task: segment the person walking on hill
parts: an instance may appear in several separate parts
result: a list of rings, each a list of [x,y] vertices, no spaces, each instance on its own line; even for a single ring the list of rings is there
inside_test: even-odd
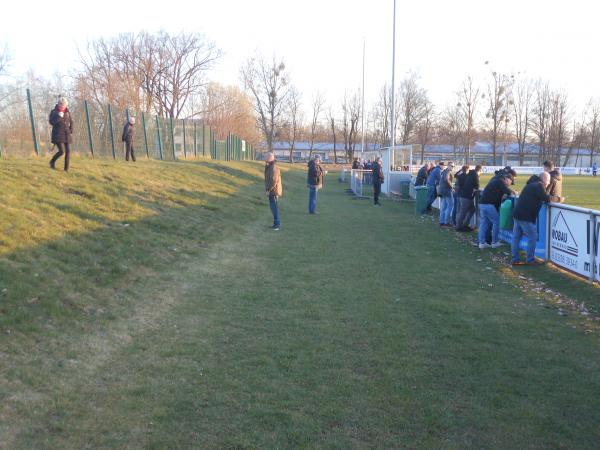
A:
[[[64,171],[68,171],[70,159],[70,145],[72,141],[72,132],[73,124],[68,107],[68,102],[66,98],[61,97],[49,116],[49,122],[52,126],[51,141],[58,149],[56,153],[52,158],[50,162],[50,168],[55,169],[56,162],[63,154],[65,155],[64,164]]]
[[[450,227],[450,224],[453,207],[453,196],[454,192],[453,185],[453,173],[454,163],[449,161],[447,168],[440,173],[439,194],[441,198],[440,207],[440,212],[439,225],[442,227]]]
[[[441,173],[445,168],[445,163],[441,160],[436,167],[432,169],[428,176],[426,183],[428,190],[428,198],[426,210],[431,212],[432,205],[437,197],[437,187],[440,181]]]
[[[384,176],[382,168],[382,161],[380,157],[377,157],[372,165],[372,179],[374,195],[374,206],[381,206],[379,201],[379,197],[381,192],[381,186],[384,182]]]
[[[479,243],[479,248],[482,249],[491,247],[495,248],[499,247],[503,244],[498,240],[499,236],[499,211],[500,205],[504,196],[510,196],[517,193],[508,187],[512,182],[510,174],[502,176],[497,176],[491,179],[482,192],[479,206],[480,212]],[[492,231],[491,245],[486,242],[486,236],[490,227]]]
[[[461,188],[457,194],[459,201],[459,210],[457,214],[455,226],[457,231],[461,232],[472,231],[472,229],[469,225],[472,217],[475,212],[475,205],[474,200],[479,188],[479,175],[482,169],[482,165],[477,165],[475,168],[469,171]]]
[[[307,184],[309,191],[309,202],[308,204],[309,214],[317,214],[316,208],[317,206],[317,194],[323,185],[323,170],[320,163],[321,159],[320,155],[315,155],[313,159],[309,161],[308,166]]]
[[[126,153],[125,157],[126,161],[130,161],[129,160],[130,155],[132,160],[134,163],[136,160],[134,152],[134,147],[133,142],[134,144],[135,130],[134,126],[135,124],[135,118],[130,116],[123,129],[122,137],[122,141],[126,144]]]
[[[551,180],[551,175],[545,171],[538,176],[534,175],[530,178],[517,200],[513,212],[513,217],[514,221],[512,243],[511,241],[512,265],[538,265],[542,263],[536,261],[535,256],[535,249],[538,236],[536,225],[537,218],[542,204],[551,201],[562,201],[562,198],[548,195],[547,190]],[[527,236],[527,255],[525,264],[520,260],[519,251],[520,253],[519,244],[523,235]]]
[[[270,207],[273,217],[273,223],[272,230],[279,231],[281,224],[278,205],[278,200],[282,195],[282,183],[280,171],[276,164],[275,155],[271,152],[266,155],[265,162],[266,162],[264,171],[265,181],[265,186],[266,194],[269,200]]]

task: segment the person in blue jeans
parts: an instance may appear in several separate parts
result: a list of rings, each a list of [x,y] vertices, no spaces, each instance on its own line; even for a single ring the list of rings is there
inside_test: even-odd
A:
[[[279,231],[281,224],[278,205],[278,200],[282,195],[282,184],[280,171],[276,164],[274,153],[267,153],[265,160],[265,185],[266,195],[268,196],[270,208],[273,216],[273,223],[272,230]]]
[[[453,175],[454,162],[449,162],[447,168],[441,172],[441,175],[439,184],[440,198],[441,196],[440,205],[440,217],[439,222],[441,227],[450,227],[454,202]]]
[[[445,163],[441,160],[436,167],[432,169],[428,176],[426,181],[426,185],[428,188],[428,198],[426,210],[431,212],[432,205],[437,197],[437,192],[436,188],[440,181],[442,172],[445,168]]]
[[[316,210],[317,206],[317,192],[322,188],[323,182],[323,176],[324,172],[320,164],[321,160],[321,156],[317,154],[308,164],[307,186],[309,190],[309,205],[308,203],[309,214],[318,214]]]
[[[501,175],[493,178],[488,182],[481,195],[479,208],[480,214],[480,222],[478,238],[479,242],[479,248],[482,249],[491,247],[496,248],[504,245],[498,240],[499,234],[499,211],[500,205],[504,196],[516,195],[516,192],[509,188],[512,183],[512,179],[510,175]],[[491,227],[492,242],[489,245],[486,241],[486,236]]]
[[[543,172],[538,176],[534,175],[528,181],[520,196],[516,201],[515,207],[513,211],[513,218],[514,222],[512,244],[511,242],[512,265],[537,265],[542,263],[535,260],[535,250],[538,237],[536,222],[542,203],[553,201],[561,201],[563,198],[547,195],[546,189],[550,183],[551,177],[549,173]],[[519,244],[524,234],[527,238],[526,262],[520,260],[520,251]]]

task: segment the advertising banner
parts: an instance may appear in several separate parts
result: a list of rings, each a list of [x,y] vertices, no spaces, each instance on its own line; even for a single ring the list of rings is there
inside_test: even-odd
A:
[[[563,209],[552,206],[550,216],[550,234],[549,238],[550,254],[550,259],[554,264],[588,279],[593,272],[596,280],[600,279],[598,272],[598,265],[600,258],[596,258],[595,262],[591,262],[592,247],[597,255],[598,239],[600,228],[600,221],[594,229],[591,213]]]

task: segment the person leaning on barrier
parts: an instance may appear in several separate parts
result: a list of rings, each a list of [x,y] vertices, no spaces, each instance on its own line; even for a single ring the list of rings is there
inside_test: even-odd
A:
[[[447,168],[442,171],[440,175],[439,189],[440,201],[440,210],[439,225],[442,227],[450,227],[451,218],[453,206],[454,189],[453,186],[453,173],[454,163],[449,161]]]
[[[415,186],[421,186],[426,184],[426,181],[429,173],[433,165],[430,161],[420,168],[420,170],[418,171],[415,183]]]
[[[428,188],[428,197],[426,210],[431,212],[432,205],[437,197],[437,187],[440,181],[441,173],[445,168],[445,163],[442,161],[440,161],[437,166],[433,168],[429,174],[427,179],[426,184]]]
[[[481,195],[479,207],[480,215],[480,222],[478,240],[479,238],[479,248],[482,249],[491,247],[496,248],[504,245],[498,240],[499,234],[499,210],[502,199],[506,196],[511,196],[517,193],[509,188],[513,181],[510,175],[504,175],[492,178],[485,187]],[[491,227],[491,245],[486,242],[486,234]]]
[[[130,155],[133,162],[137,161],[136,160],[134,152],[134,146],[133,146],[135,134],[135,127],[134,129],[135,122],[135,118],[130,116],[128,120],[124,126],[122,134],[122,142],[124,142],[126,146],[126,153],[125,157],[126,161],[129,161]]]
[[[278,200],[282,195],[282,184],[280,171],[276,164],[274,153],[268,152],[265,158],[265,169],[264,173],[265,179],[265,186],[266,194],[269,199],[270,208],[272,213],[274,222],[271,228],[273,230],[279,231],[281,226],[278,204]]]
[[[64,164],[64,171],[68,171],[70,159],[70,145],[72,141],[72,132],[73,124],[68,106],[68,102],[66,98],[62,97],[51,112],[49,116],[49,122],[52,126],[51,141],[58,148],[57,152],[52,158],[50,162],[50,168],[55,169],[56,162],[63,154],[65,155]]]
[[[479,188],[479,175],[482,169],[482,165],[477,165],[475,168],[469,171],[465,178],[462,186],[457,193],[459,204],[455,224],[456,231],[463,232],[469,232],[474,230],[469,225],[475,212],[475,196]]]
[[[316,208],[317,206],[317,192],[323,187],[323,170],[320,164],[321,157],[317,154],[308,164],[307,185],[309,192],[309,205],[308,203],[309,214],[317,214]]]
[[[535,259],[535,249],[538,236],[537,231],[536,223],[542,204],[552,201],[562,201],[562,198],[548,195],[547,190],[550,183],[551,175],[547,172],[542,172],[539,176],[533,175],[527,182],[520,195],[516,200],[513,212],[513,218],[514,222],[511,249],[512,256],[511,265],[537,265],[543,264]],[[521,262],[519,254],[519,243],[524,234],[527,238],[526,262]]]
[[[453,207],[451,217],[451,224],[456,227],[456,219],[459,209],[459,198],[458,194],[463,186],[469,171],[469,165],[463,165],[454,175],[454,186]]]
[[[382,159],[379,157],[377,157],[372,165],[372,180],[374,195],[374,206],[381,206],[379,201],[379,197],[381,192],[381,186],[384,182],[384,176],[382,166]]]

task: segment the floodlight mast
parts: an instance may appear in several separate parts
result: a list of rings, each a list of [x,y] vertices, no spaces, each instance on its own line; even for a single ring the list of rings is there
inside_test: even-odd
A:
[[[391,92],[391,118],[390,131],[391,137],[390,142],[390,146],[393,151],[395,144],[395,91],[395,64],[396,42],[396,0],[394,0],[393,5],[393,31],[392,54],[392,69]]]

